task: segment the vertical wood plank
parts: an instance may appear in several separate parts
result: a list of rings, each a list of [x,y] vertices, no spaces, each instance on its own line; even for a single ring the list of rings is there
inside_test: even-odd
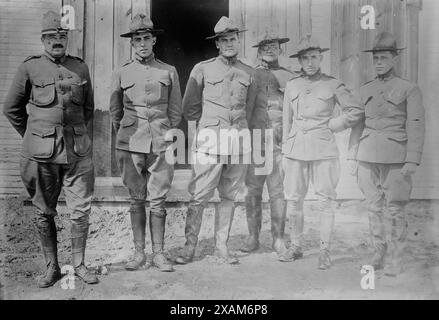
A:
[[[95,56],[96,60],[95,69],[95,111],[93,137],[94,137],[94,148],[93,152],[96,175],[107,177],[111,176],[111,144],[112,128],[109,113],[109,105],[111,77],[113,65],[113,14],[114,12],[113,1],[103,0],[96,0],[95,15]]]
[[[247,31],[245,37],[245,57],[247,62],[251,64],[255,62],[256,54],[255,48],[251,47],[256,43],[258,35],[259,19],[258,12],[259,14],[259,1],[245,0],[245,23]]]
[[[121,66],[121,64],[130,59],[131,55],[131,48],[129,39],[120,37],[120,35],[129,31],[129,26],[132,16],[131,12],[132,10],[130,1],[122,0],[114,0],[114,37],[113,66],[113,70]]]
[[[247,29],[247,27],[245,21],[245,4],[246,0],[229,0],[229,18],[231,19],[239,26],[241,30],[243,29]],[[240,33],[240,52],[239,56],[244,58],[246,53],[245,50],[246,36],[246,32],[242,32],[244,33]]]
[[[63,0],[63,5],[69,5],[73,7],[75,11],[75,28],[71,31],[69,35],[68,50],[69,54],[80,57],[80,58],[84,58],[84,15],[85,5],[84,0]]]
[[[300,0],[299,11],[300,9],[300,22],[299,27],[300,33],[300,37],[302,37],[308,34],[312,34],[311,8],[311,0]]]
[[[298,44],[300,40],[300,4],[299,0],[287,0],[286,3],[285,18],[287,37],[290,38],[290,42],[285,45],[286,55],[288,57],[296,51]],[[288,67],[292,70],[299,70],[300,66],[296,58],[288,58]]]
[[[359,71],[360,71],[359,79],[360,83],[360,86],[374,77],[374,72],[372,62],[372,55],[369,53],[365,53],[361,51],[366,50],[372,48],[374,39],[376,34],[375,29],[368,29],[366,30],[360,29],[360,36],[359,47],[360,53],[359,55],[360,59],[359,63],[360,63]],[[375,9],[376,0],[360,0],[360,7],[366,5],[372,5]],[[359,10],[359,24],[360,22],[361,14]]]
[[[421,8],[421,4],[420,0],[418,1],[408,1],[406,11],[407,15],[406,19],[407,49],[406,49],[408,57],[407,56],[408,64],[405,76],[410,80],[416,82],[418,81],[419,55],[419,12]]]
[[[272,8],[270,15],[270,23],[273,27],[273,31],[277,33],[281,37],[288,37],[287,30],[287,18],[288,20],[286,8],[287,8],[286,0],[272,0],[271,4]],[[290,62],[288,56],[288,51],[287,46],[292,43],[292,38],[289,42],[281,45],[282,53],[279,57],[279,61],[280,65],[286,67],[290,65]]]
[[[95,10],[96,0],[88,0],[84,3],[85,9],[85,15],[84,26],[85,30],[84,35],[84,58],[89,68],[91,79],[94,84],[94,78],[95,56]]]
[[[340,63],[342,55],[342,45],[343,23],[343,12],[344,0],[332,0],[331,11],[331,68],[331,75],[337,78],[341,78],[341,74]]]
[[[405,28],[406,24],[406,1],[396,0],[390,0],[392,7],[392,26],[393,34],[396,39],[398,47],[407,47],[407,29]],[[403,77],[406,77],[407,72],[408,68],[408,51],[403,49],[400,53],[396,68],[398,74]]]
[[[327,0],[313,0],[311,3],[311,13],[312,29],[312,33],[318,40],[320,44],[323,48],[330,48],[331,44],[331,29],[327,26],[331,26],[331,2]],[[330,74],[330,64],[331,66],[330,52],[326,52],[322,54],[324,57],[321,66],[322,71],[327,74]]]

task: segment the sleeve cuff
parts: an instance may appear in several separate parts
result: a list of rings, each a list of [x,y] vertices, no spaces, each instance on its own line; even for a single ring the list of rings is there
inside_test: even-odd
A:
[[[415,163],[419,165],[421,161],[421,152],[412,151],[408,151],[406,157],[405,162],[410,162]]]

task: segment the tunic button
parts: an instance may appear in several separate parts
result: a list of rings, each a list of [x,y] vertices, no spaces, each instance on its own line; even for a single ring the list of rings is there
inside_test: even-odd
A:
[[[307,89],[306,92],[306,94],[310,94],[311,90],[310,92],[310,89]]]

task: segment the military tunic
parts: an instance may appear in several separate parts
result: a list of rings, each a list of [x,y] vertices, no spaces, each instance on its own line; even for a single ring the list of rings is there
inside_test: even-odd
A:
[[[309,181],[311,179],[317,195],[325,199],[335,199],[336,195],[335,190],[339,177],[339,155],[334,133],[354,126],[364,115],[363,106],[346,87],[343,83],[334,78],[320,72],[310,77],[304,74],[289,81],[285,90],[283,116],[283,144],[282,148],[285,177],[284,182],[285,196],[287,200],[303,201],[308,189]],[[340,105],[342,111],[339,116],[334,116],[336,102]]]
[[[264,129],[272,129],[274,134],[273,157],[273,167],[271,173],[267,175],[255,175],[255,165],[249,165],[246,180],[246,184],[249,196],[261,196],[263,191],[263,186],[266,180],[270,199],[283,198],[283,176],[281,170],[281,162],[282,158],[281,151],[282,129],[282,117],[284,94],[286,83],[295,75],[290,71],[276,64],[272,66],[258,66],[255,71],[255,81],[257,85],[257,93],[255,103],[249,125],[250,129],[261,129],[262,144],[260,150],[252,150],[264,154],[264,140]]]
[[[236,58],[228,59],[221,56],[199,63],[192,70],[183,100],[184,113],[187,120],[198,122],[198,132],[193,147],[196,162],[192,167],[192,179],[190,185],[190,190],[193,201],[197,204],[205,204],[211,197],[217,187],[221,198],[233,201],[243,185],[247,168],[247,164],[230,164],[230,156],[240,156],[251,153],[251,143],[241,143],[242,141],[239,136],[248,133],[248,122],[254,103],[256,86],[252,76],[253,69]],[[221,129],[236,129],[236,134],[230,140],[221,138]],[[203,137],[203,132],[211,133],[216,139],[210,140]]]
[[[404,206],[410,198],[412,187],[412,181],[410,176],[403,176],[400,171],[406,162],[420,164],[423,147],[425,128],[424,110],[421,92],[417,85],[394,75],[393,70],[384,76],[379,77],[367,83],[360,88],[360,94],[365,106],[365,120],[358,124],[352,131],[350,141],[349,158],[358,160],[358,183],[360,188],[367,200],[370,213],[371,229],[377,243],[384,244],[386,240],[383,223],[385,216],[383,207],[387,207],[389,214],[386,218],[389,230],[392,225],[397,226],[398,237],[402,237],[406,230]]]
[[[110,111],[114,127],[117,131],[116,144],[116,150],[119,166],[122,173],[122,180],[129,190],[132,201],[144,201],[148,191],[151,204],[151,212],[159,215],[164,213],[163,205],[172,182],[174,170],[173,165],[168,163],[165,158],[165,151],[171,142],[165,141],[165,135],[169,130],[177,127],[181,120],[181,95],[178,74],[175,68],[155,58],[153,54],[144,60],[137,56],[134,60],[130,60],[113,73],[112,89],[110,101]]]
[[[94,107],[92,86],[87,65],[79,58],[67,55],[56,59],[45,52],[44,54],[29,57],[20,65],[10,88],[3,107],[3,112],[19,134],[23,136],[21,168],[21,176],[25,186],[40,214],[56,215],[56,208],[57,200],[63,185],[66,197],[67,204],[73,211],[72,218],[80,218],[89,214],[94,182],[94,171],[91,159],[91,141],[88,135],[86,125],[92,119]]]

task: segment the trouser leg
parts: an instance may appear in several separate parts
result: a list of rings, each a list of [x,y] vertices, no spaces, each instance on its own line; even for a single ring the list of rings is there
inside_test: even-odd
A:
[[[45,163],[40,163],[23,157],[20,162],[20,171],[22,180],[30,196],[35,207],[36,216],[35,223],[38,233],[45,261],[46,267],[45,274],[38,279],[37,285],[42,288],[52,286],[62,277],[58,263],[57,252],[57,233],[54,218],[57,214],[56,208],[58,199],[61,189],[60,177],[61,173],[61,166],[57,164]]]

